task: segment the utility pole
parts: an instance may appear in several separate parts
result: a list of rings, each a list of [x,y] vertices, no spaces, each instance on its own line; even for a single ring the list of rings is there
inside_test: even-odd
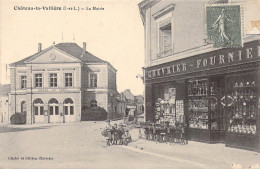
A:
[[[31,73],[30,71],[31,75],[30,77],[31,85],[31,91],[30,89],[31,93],[31,126],[33,123],[33,108],[32,95],[32,75],[33,77],[32,72],[32,61],[31,64]]]

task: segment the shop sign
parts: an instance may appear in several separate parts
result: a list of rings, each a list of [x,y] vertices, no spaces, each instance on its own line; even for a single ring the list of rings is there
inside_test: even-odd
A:
[[[260,60],[260,46],[255,46],[253,47],[248,47],[233,49],[222,49],[218,51],[215,51],[195,56],[181,60],[173,62],[167,63],[163,65],[158,66],[151,68],[146,69],[145,73],[146,79],[176,75],[185,73],[189,73],[204,70],[216,68],[219,68],[227,66],[231,66],[237,64],[241,64],[247,62]]]

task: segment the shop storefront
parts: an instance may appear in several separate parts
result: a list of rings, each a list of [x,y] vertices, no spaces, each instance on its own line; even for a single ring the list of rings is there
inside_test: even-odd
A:
[[[190,140],[212,143],[221,142],[229,146],[259,151],[260,149],[260,96],[259,92],[260,80],[260,40],[245,43],[243,48],[225,49],[220,49],[174,61],[163,64],[145,68],[145,91],[146,121],[154,122],[158,124],[167,121],[172,125],[179,123],[185,123],[188,127],[188,135]]]

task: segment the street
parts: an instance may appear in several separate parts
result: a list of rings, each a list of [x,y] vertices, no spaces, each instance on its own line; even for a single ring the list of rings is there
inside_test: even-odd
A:
[[[133,142],[126,146],[117,145],[113,146],[106,146],[105,137],[101,136],[101,129],[106,126],[105,122],[79,122],[81,123],[61,124],[42,124],[22,126],[1,126],[0,129],[0,168],[15,168],[87,168],[92,169],[97,168],[118,169],[122,168],[137,169],[153,169],[158,168],[163,169],[208,168],[228,168],[232,168],[231,163],[229,164],[225,161],[218,161],[217,157],[212,163],[212,160],[205,160],[205,158],[194,155],[194,149],[192,149],[196,143],[190,142],[187,146],[163,144],[158,144],[144,140],[138,140],[136,136],[137,130],[133,130],[130,132],[133,137]],[[242,150],[230,149],[235,153],[241,152],[237,159],[233,157],[229,157],[236,162],[243,162],[243,160],[239,160],[239,156],[247,155],[252,156],[252,164],[256,164],[260,157],[258,153]],[[211,151],[210,150],[206,148],[199,151],[206,153]],[[185,156],[185,152],[189,149],[189,145],[192,152]],[[172,154],[166,154],[170,147]],[[161,151],[155,150],[161,146]],[[199,143],[203,146],[209,144]],[[183,148],[183,154],[179,152]],[[246,164],[248,168],[251,164]]]

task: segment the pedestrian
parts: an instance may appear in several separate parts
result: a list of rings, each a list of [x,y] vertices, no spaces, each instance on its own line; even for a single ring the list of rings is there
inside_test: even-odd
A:
[[[113,139],[113,144],[116,145],[117,145],[117,143],[119,139],[119,134],[116,122],[113,127],[112,133]]]
[[[183,123],[182,126],[181,131],[182,129],[181,136],[181,143],[184,144],[188,144],[187,130],[187,125]]]
[[[120,122],[118,131],[119,137],[119,145],[122,145],[123,143],[123,138],[122,137],[125,133],[123,126],[122,122],[121,124]]]
[[[107,122],[106,130],[107,132],[107,138],[108,136],[107,140],[107,144],[109,147],[112,143],[112,127],[110,123],[110,122],[109,118],[106,122]]]
[[[123,144],[126,145],[130,142],[132,141],[131,135],[130,135],[128,130],[126,130],[124,135],[123,136]]]

